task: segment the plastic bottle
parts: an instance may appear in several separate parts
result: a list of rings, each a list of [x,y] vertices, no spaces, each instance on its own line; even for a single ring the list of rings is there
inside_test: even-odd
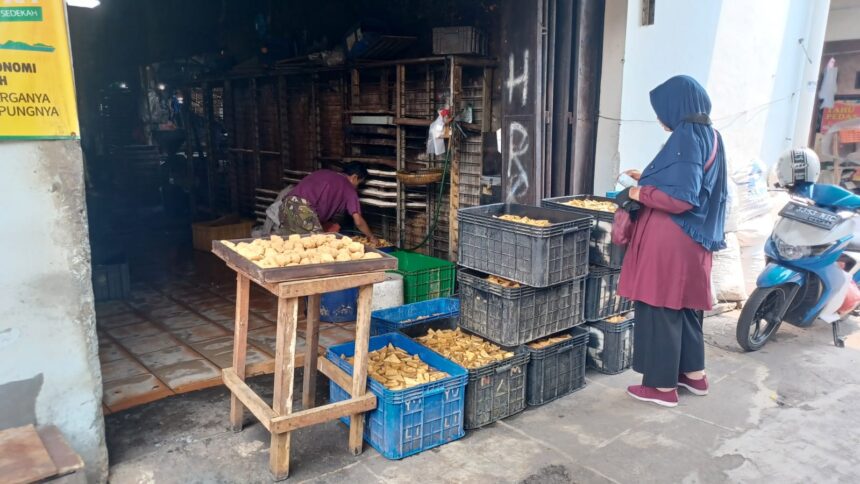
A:
[[[633,187],[638,185],[637,179],[636,180],[626,173],[621,173],[617,180],[617,184],[625,188]]]

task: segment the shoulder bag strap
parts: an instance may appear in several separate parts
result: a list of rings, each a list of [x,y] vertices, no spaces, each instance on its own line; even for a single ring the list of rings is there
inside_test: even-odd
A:
[[[709,158],[704,166],[704,171],[707,171],[712,165],[715,159],[717,153],[718,145],[718,135],[717,130],[712,128],[714,132],[714,139],[712,151]]]

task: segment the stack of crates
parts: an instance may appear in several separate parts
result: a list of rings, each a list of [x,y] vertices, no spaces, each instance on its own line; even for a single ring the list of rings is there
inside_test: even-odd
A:
[[[391,390],[373,378],[369,378],[369,391],[377,397],[377,408],[360,417],[365,418],[364,437],[380,454],[389,459],[400,459],[461,438],[464,434],[463,418],[467,375],[464,369],[421,345],[398,333],[389,333],[369,338],[369,351],[374,351],[392,345],[418,357],[434,369],[448,374],[445,378],[401,390]],[[355,354],[355,341],[328,348],[326,359],[352,376],[353,365],[347,360]],[[348,389],[341,388],[333,379],[330,383],[330,399],[332,403],[349,399]],[[349,424],[349,417],[342,417],[342,422]]]
[[[588,246],[592,221],[592,216],[517,204],[496,204],[462,209],[458,212],[459,226],[459,265],[458,279],[461,302],[460,327],[510,350],[519,347],[524,350],[523,368],[513,367],[510,371],[525,371],[534,378],[526,378],[524,388],[497,387],[496,391],[519,391],[524,398],[522,404],[505,412],[494,412],[499,419],[523,409],[527,400],[532,404],[542,404],[582,387],[584,382],[586,332],[572,330],[583,322],[585,280],[588,274]],[[538,350],[530,348],[526,344],[548,337],[572,332],[571,338]],[[548,226],[535,226],[502,219],[503,214],[550,221]],[[515,283],[503,285],[489,281],[491,275]],[[501,395],[494,395],[492,400],[498,400]],[[508,397],[507,401],[522,401]]]
[[[524,347],[504,348],[512,352],[514,356],[505,360],[497,361],[475,368],[466,368],[467,376],[464,417],[464,428],[468,430],[479,428],[522,411],[526,405],[526,385],[527,367],[530,355]],[[440,330],[455,329],[459,326],[455,317],[419,325],[412,325],[400,331],[414,339],[426,335],[429,329]]]
[[[588,366],[604,374],[615,374],[623,372],[630,368],[632,363],[634,336],[634,320],[631,313],[608,318],[603,321],[594,322],[587,325],[589,336],[587,355]]]
[[[518,412],[525,407],[526,366],[529,361],[529,352],[522,347],[508,348],[515,355],[505,360],[493,362],[480,367],[463,369],[467,372],[463,424],[465,429],[475,429]],[[452,330],[458,328],[460,309],[460,300],[455,298],[440,298],[377,311],[373,311],[371,333],[377,335],[396,332],[401,333],[420,342],[419,338],[427,334],[431,330]]]
[[[578,195],[545,199],[541,202],[544,207],[585,215],[592,215],[594,222],[589,247],[590,272],[586,282],[584,316],[591,334],[589,345],[589,366],[605,373],[618,373],[629,368],[632,360],[632,338],[633,318],[622,316],[630,313],[633,307],[633,303],[617,293],[620,276],[620,271],[624,256],[624,247],[612,244],[611,235],[614,213],[567,205],[570,201],[588,199],[603,202],[614,202],[614,199],[587,195]]]
[[[527,380],[527,402],[529,406],[539,406],[580,389],[585,386],[585,374],[587,345],[590,337],[588,330],[578,326],[564,332],[569,334],[570,338],[542,348],[535,348],[525,345],[530,356]]]

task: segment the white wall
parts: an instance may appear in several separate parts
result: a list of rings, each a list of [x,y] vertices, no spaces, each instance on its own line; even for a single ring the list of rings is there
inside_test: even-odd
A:
[[[851,40],[860,39],[860,0],[831,0],[830,15],[828,19],[825,40],[828,41]]]
[[[81,150],[78,141],[56,141],[0,142],[0,240],[4,241],[0,255],[0,307],[3,313],[0,323],[0,428],[32,423],[58,425],[70,444],[86,461],[89,483],[105,479],[107,467],[101,399],[102,390],[95,328]]]
[[[598,144],[597,163],[602,164],[618,156],[618,166],[601,167],[596,170],[595,193],[612,189],[613,181],[605,174],[631,168],[642,169],[653,157],[668,136],[657,123],[648,96],[650,90],[673,75],[688,74],[700,81],[709,92],[713,104],[712,117],[724,137],[728,156],[733,160],[745,160],[757,157],[769,162],[794,143],[799,101],[808,86],[804,79],[810,55],[814,67],[819,63],[821,39],[809,39],[816,34],[813,24],[817,9],[827,9],[829,0],[696,0],[657,0],[654,25],[641,26],[641,0],[628,0],[621,92],[601,89],[601,104],[604,97],[620,96],[621,101],[617,156],[608,144]],[[618,64],[618,57],[604,56],[604,73],[607,68],[606,63]],[[609,123],[601,119],[601,128]],[[803,37],[803,48],[797,41]]]
[[[614,120],[621,117],[623,82],[623,75],[628,8],[628,0],[612,0],[605,3],[601,81],[600,90],[598,127],[596,139],[594,180],[595,194],[600,194],[608,190],[614,183],[619,173],[620,153],[619,149],[620,123]]]

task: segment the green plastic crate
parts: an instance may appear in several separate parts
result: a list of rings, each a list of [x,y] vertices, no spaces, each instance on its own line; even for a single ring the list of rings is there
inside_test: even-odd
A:
[[[404,304],[418,302],[436,298],[452,296],[454,290],[456,269],[455,264],[445,260],[416,253],[398,250],[390,254],[398,259],[398,268],[395,272],[401,274],[403,278]]]

